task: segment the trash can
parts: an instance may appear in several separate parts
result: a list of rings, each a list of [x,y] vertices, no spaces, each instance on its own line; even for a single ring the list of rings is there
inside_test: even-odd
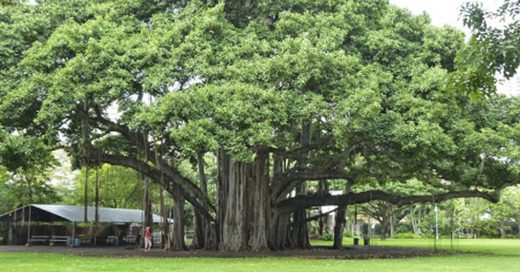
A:
[[[75,238],[74,241],[74,245],[75,247],[79,247],[81,243],[79,238]]]
[[[369,246],[370,244],[370,238],[364,238],[364,246]]]
[[[358,246],[359,244],[359,238],[354,238],[353,241],[354,246]]]
[[[119,238],[118,237],[114,237],[112,240],[112,245],[117,247],[118,245],[119,247]]]

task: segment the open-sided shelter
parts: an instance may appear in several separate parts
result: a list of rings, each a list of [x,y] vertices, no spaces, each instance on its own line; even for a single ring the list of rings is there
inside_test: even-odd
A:
[[[85,206],[79,206],[38,204],[30,204],[1,215],[0,220],[4,227],[1,235],[7,244],[58,243],[71,244],[78,239],[83,243],[93,243],[94,240],[96,244],[110,243],[114,240],[121,241],[125,240],[129,242],[132,240],[138,240],[140,226],[144,220],[144,213],[142,210],[132,209],[98,208],[98,223],[96,227],[95,223],[95,207],[91,206],[87,206],[87,220],[85,223]],[[153,223],[162,223],[163,221],[161,217],[153,214]]]

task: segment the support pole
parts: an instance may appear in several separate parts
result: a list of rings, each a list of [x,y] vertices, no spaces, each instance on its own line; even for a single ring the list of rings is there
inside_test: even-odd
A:
[[[438,207],[436,203],[435,205],[435,225],[436,223],[435,228],[435,239],[438,240],[439,240],[438,225]]]
[[[72,227],[72,240],[71,247],[74,247],[75,246],[76,236],[76,223],[74,220]]]
[[[94,233],[94,245],[97,245],[97,233],[99,225],[99,155],[98,158],[98,164],[96,168],[95,179],[95,214]]]
[[[89,171],[88,162],[85,162],[85,176],[84,195],[84,222],[87,223],[88,221],[88,189],[89,175]]]
[[[29,205],[29,208],[28,223],[27,240],[27,244],[25,245],[29,246],[30,245],[31,229],[31,207],[33,206]]]
[[[434,205],[435,221],[435,235],[433,239],[434,239],[434,251],[437,252],[437,234],[438,230],[437,221],[438,220],[437,215],[437,203],[436,205],[434,198],[433,200]]]

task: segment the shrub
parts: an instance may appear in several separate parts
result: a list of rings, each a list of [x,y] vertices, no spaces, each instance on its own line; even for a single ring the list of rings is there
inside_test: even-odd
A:
[[[333,234],[328,232],[324,234],[322,238],[325,241],[333,241]]]
[[[414,233],[397,233],[399,234],[395,234],[393,238],[398,239],[417,239],[422,237],[420,236],[419,236]]]

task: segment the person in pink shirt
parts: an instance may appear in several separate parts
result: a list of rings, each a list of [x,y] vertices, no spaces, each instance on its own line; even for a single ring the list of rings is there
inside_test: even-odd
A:
[[[145,240],[145,252],[151,250],[152,242],[152,236],[149,225],[147,226],[145,230],[144,236]]]

